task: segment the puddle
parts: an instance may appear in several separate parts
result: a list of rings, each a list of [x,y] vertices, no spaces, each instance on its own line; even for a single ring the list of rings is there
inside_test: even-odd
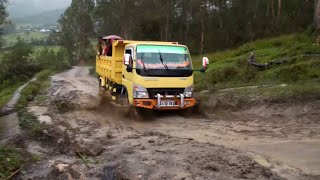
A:
[[[115,180],[119,178],[116,177],[115,168],[114,166],[106,166],[106,168],[105,166],[103,170],[104,174],[103,177],[100,179],[105,180]]]
[[[17,114],[18,113],[14,113],[3,117],[0,117],[0,144],[2,144],[6,142],[9,138],[14,136],[18,134],[19,134],[20,130],[19,125]]]
[[[16,90],[13,96],[9,101],[4,107],[0,108],[0,144],[4,144],[9,138],[14,136],[18,134],[20,131],[20,130],[17,113],[14,112],[14,108],[20,97],[20,94],[23,89],[31,82],[36,80],[36,78],[34,78],[27,83],[20,87]]]

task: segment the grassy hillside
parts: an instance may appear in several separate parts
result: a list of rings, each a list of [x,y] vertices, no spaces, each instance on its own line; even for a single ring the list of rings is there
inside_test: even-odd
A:
[[[277,97],[290,97],[302,95],[318,94],[320,97],[320,46],[314,45],[312,41],[311,35],[305,34],[293,34],[269,39],[265,39],[245,44],[238,48],[206,55],[211,61],[208,69],[205,75],[196,73],[196,91],[209,90],[210,92],[221,91],[223,89],[234,88],[227,92],[232,92],[240,94],[245,93]],[[248,59],[252,51],[256,57],[256,62],[263,64],[271,61],[284,63],[278,65],[274,64],[263,70],[248,64]],[[249,88],[237,88],[239,87],[247,87]],[[258,86],[256,87],[249,87],[250,86]]]

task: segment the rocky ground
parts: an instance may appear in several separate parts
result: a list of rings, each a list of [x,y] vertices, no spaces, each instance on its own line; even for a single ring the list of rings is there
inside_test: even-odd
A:
[[[50,98],[41,105],[30,104],[29,110],[38,116],[39,121],[47,124],[49,128],[44,131],[45,136],[39,140],[25,140],[20,144],[31,152],[42,157],[38,163],[31,165],[18,179],[147,179],[244,179],[320,179],[320,174],[320,108],[320,102],[308,102],[297,104],[284,104],[257,106],[249,109],[236,111],[224,110],[210,111],[204,114],[182,115],[175,112],[160,112],[148,113],[148,117],[141,121],[131,119],[125,115],[121,108],[110,104],[107,97],[99,87],[97,79],[89,75],[89,67],[75,67],[70,70],[52,77],[52,85],[47,94]]]

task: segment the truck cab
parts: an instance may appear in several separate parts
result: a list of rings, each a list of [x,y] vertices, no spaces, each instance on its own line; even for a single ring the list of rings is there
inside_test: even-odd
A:
[[[152,109],[182,109],[194,106],[195,104],[195,100],[193,96],[193,71],[191,58],[187,47],[182,45],[175,44],[145,43],[134,43],[126,45],[125,50],[123,72],[123,77],[122,81],[127,90],[128,94],[129,103],[137,107]]]

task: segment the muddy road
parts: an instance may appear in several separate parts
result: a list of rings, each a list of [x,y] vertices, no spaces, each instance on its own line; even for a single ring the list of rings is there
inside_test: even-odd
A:
[[[36,153],[43,157],[39,163],[32,165],[22,177],[24,179],[144,179],[246,179],[320,179],[320,102],[304,103],[300,104],[260,106],[238,112],[226,111],[212,111],[206,114],[195,114],[187,116],[174,112],[159,112],[149,113],[144,120],[134,120],[125,115],[123,110],[116,106],[112,105],[103,91],[99,89],[98,80],[90,75],[90,67],[75,67],[70,70],[52,77],[52,84],[48,94],[50,100],[42,106],[30,104],[29,110],[36,114],[42,122],[49,124],[51,128],[46,132],[51,135],[50,140],[34,141],[28,143],[27,149],[31,152]]]

